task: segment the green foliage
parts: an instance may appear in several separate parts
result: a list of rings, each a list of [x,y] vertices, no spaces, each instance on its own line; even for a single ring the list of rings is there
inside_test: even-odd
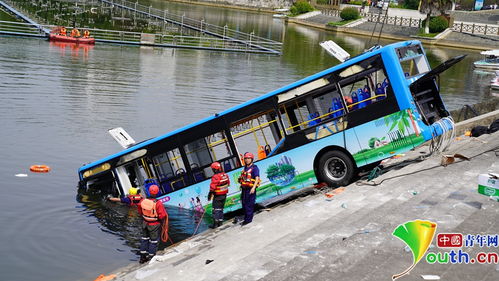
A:
[[[268,177],[270,178],[275,177],[279,175],[279,167],[276,165],[271,165],[267,168],[266,172],[267,174],[267,178]]]
[[[349,21],[341,20],[343,21],[335,22],[330,22],[326,25],[333,26],[342,26],[352,22],[356,20],[347,20]]]
[[[349,1],[348,4],[355,5],[362,5],[363,0],[362,2],[362,0],[359,0],[355,1]]]
[[[417,10],[419,6],[419,0],[405,0],[403,4],[403,7],[409,9]]]
[[[352,7],[347,7],[341,11],[340,16],[343,20],[347,21],[348,20],[354,20],[360,18],[360,16],[359,12],[356,8]]]
[[[329,0],[317,0],[317,4],[322,5],[329,5]]]
[[[374,137],[372,137],[368,142],[368,144],[370,148],[374,148],[375,146],[376,141],[380,141],[378,138]]]
[[[290,9],[291,14],[293,15],[297,15],[302,14],[313,11],[315,9],[305,0],[298,0],[300,1],[295,2],[291,8]]]
[[[430,33],[438,33],[444,31],[449,25],[448,20],[443,16],[439,16],[431,19],[429,25],[429,29]]]

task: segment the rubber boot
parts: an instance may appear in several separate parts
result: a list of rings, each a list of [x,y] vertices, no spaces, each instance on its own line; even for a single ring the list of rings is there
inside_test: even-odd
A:
[[[148,254],[141,254],[140,257],[139,263],[142,264],[146,263],[148,260]]]

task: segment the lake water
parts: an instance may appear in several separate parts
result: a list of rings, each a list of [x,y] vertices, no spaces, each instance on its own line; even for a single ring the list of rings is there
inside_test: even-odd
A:
[[[101,273],[106,273],[137,260],[134,252],[138,245],[138,218],[125,207],[86,196],[77,196],[77,170],[82,164],[93,161],[120,150],[119,145],[106,133],[109,128],[122,126],[137,140],[151,138],[210,115],[339,63],[317,45],[321,41],[333,39],[354,55],[364,50],[368,38],[337,34],[290,24],[286,27],[282,21],[273,19],[271,15],[225,9],[153,2],[155,7],[166,6],[172,12],[185,11],[191,17],[205,20],[210,23],[230,26],[248,32],[254,30],[258,35],[280,40],[284,43],[282,56],[255,55],[187,50],[158,49],[99,44],[93,47],[78,48],[53,44],[43,40],[8,37],[0,37],[0,107],[1,133],[0,144],[1,208],[2,239],[0,268],[3,280],[92,280]],[[473,71],[472,62],[480,58],[479,52],[444,48],[427,48],[429,58],[433,67],[453,56],[467,54],[468,58],[442,75],[443,96],[448,107],[452,109],[491,98],[487,88],[491,75]],[[178,241],[187,237],[193,232],[200,217],[191,213],[170,210],[172,240]],[[53,169],[49,174],[29,173],[29,166],[34,164],[47,164]],[[29,177],[15,177],[21,173]],[[202,222],[200,230],[207,229]]]

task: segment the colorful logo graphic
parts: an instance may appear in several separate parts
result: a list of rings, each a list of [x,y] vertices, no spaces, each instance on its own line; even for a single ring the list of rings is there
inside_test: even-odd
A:
[[[417,220],[413,220],[400,225],[396,228],[392,234],[393,235],[403,241],[409,247],[412,252],[413,256],[413,264],[408,268],[404,271],[398,274],[392,275],[392,280],[399,278],[409,273],[423,257],[429,248],[434,236],[437,227],[436,223],[429,221]]]
[[[437,234],[437,246],[440,248],[450,248],[454,247],[458,248],[463,246],[463,235],[460,233],[441,233]]]

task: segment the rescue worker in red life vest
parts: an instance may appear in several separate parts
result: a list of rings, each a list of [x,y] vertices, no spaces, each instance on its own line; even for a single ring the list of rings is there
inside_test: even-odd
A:
[[[219,162],[215,162],[210,165],[214,173],[211,179],[210,187],[210,191],[208,195],[209,201],[213,200],[212,206],[213,210],[212,214],[214,221],[213,225],[210,226],[210,228],[216,228],[222,225],[223,219],[223,212],[229,185],[230,185],[230,179],[228,175],[223,172],[221,164]]]
[[[139,262],[142,264],[148,261],[156,254],[161,232],[161,223],[167,217],[166,211],[161,201],[158,201],[154,198],[159,194],[159,189],[157,185],[150,185],[149,190],[150,198],[143,199],[138,206],[139,214],[144,218],[142,229],[143,233],[141,238],[140,251],[140,258]]]
[[[119,202],[127,204],[129,206],[137,206],[138,204],[143,198],[139,193],[138,195],[138,189],[133,187],[129,189],[129,194],[125,197],[121,198],[109,197],[108,200],[115,202]]]
[[[254,213],[254,209],[256,197],[256,188],[259,186],[260,182],[259,168],[254,164],[254,155],[247,151],[244,155],[244,167],[241,175],[238,179],[238,181],[241,185],[241,199],[242,205],[244,212],[244,220],[241,225],[245,225],[251,223],[253,218]]]

